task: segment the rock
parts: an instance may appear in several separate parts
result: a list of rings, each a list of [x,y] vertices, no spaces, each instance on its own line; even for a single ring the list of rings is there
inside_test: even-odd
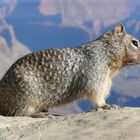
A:
[[[84,113],[67,116],[58,116],[42,118],[17,117],[0,117],[0,140],[21,140],[19,139],[26,140],[60,140],[92,140],[90,139],[97,140],[138,140],[140,137],[140,108],[126,108],[119,110],[115,110],[97,111],[99,112],[93,111],[88,113]]]

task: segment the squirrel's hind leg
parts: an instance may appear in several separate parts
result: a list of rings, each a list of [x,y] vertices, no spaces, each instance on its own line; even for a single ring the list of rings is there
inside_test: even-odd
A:
[[[111,105],[107,104],[99,108],[102,108],[104,110],[117,109],[122,109],[124,107],[114,104]],[[98,106],[97,109],[95,110],[98,110]]]
[[[34,118],[44,118],[48,116],[48,110],[46,109],[48,109],[46,105],[42,103],[38,103],[40,104],[34,104],[30,105],[27,109],[26,115]]]
[[[33,114],[32,113],[31,117],[36,118],[44,118],[48,116],[48,112],[38,112]]]

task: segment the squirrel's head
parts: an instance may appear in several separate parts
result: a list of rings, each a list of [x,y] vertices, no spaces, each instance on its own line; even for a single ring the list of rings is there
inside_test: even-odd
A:
[[[125,31],[125,28],[121,23],[117,25],[113,31],[106,33],[108,34],[110,38],[111,44],[114,44],[111,47],[115,48],[111,50],[118,52],[117,53],[119,58],[120,56],[123,61],[123,65],[122,63],[123,66],[130,65],[140,64],[140,42],[136,38],[129,34]],[[115,53],[114,51],[113,53]]]

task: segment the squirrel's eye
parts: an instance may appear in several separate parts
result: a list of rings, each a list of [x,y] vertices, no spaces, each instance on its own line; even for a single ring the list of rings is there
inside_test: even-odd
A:
[[[134,40],[132,40],[132,44],[137,47],[139,46],[139,45],[138,41]]]

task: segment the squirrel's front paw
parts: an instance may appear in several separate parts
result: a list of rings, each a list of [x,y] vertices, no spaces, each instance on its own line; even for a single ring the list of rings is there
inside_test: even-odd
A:
[[[102,107],[104,110],[111,109],[122,109],[122,107],[118,105],[114,104],[111,105],[107,104]]]
[[[107,104],[101,107],[97,107],[96,110],[96,111],[103,110],[107,110],[116,109],[117,110],[122,109],[122,106],[117,105],[113,104],[111,105]]]

